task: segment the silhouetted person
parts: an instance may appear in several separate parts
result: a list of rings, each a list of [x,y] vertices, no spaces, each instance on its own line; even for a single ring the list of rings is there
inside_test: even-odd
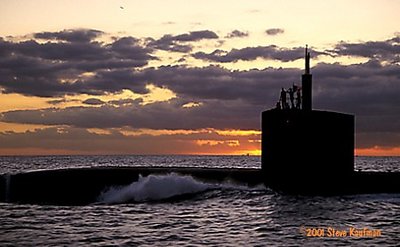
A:
[[[301,92],[300,88],[297,88],[296,95],[296,108],[299,109],[301,108]]]
[[[279,109],[277,110],[283,109],[281,107],[281,103],[279,100],[276,104],[276,109]]]
[[[281,105],[282,103],[282,108],[285,109],[287,108],[286,92],[284,88],[282,88],[280,97]]]
[[[294,90],[291,88],[290,87],[288,91],[290,100],[291,108],[294,109]]]

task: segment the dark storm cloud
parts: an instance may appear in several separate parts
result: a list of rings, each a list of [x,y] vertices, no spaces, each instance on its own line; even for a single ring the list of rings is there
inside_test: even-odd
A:
[[[266,30],[267,35],[276,35],[284,33],[284,29],[278,28],[271,28]]]
[[[343,55],[364,57],[374,59],[378,59],[383,61],[396,62],[400,62],[400,35],[395,37],[384,41],[371,41],[360,43],[352,43],[342,42],[338,43],[332,51],[335,54],[343,56]]]
[[[46,32],[36,33],[35,32],[34,37],[38,39],[51,40],[56,40],[72,42],[89,42],[98,37],[104,34],[104,32],[98,30],[90,29],[73,29],[71,30],[65,30],[57,32]]]
[[[233,49],[229,52],[217,49],[211,53],[198,52],[192,55],[195,58],[210,61],[224,63],[231,62],[235,62],[240,60],[249,61],[259,58],[279,60],[283,62],[287,62],[296,60],[304,58],[304,47],[290,48],[280,48],[274,45],[269,46],[248,47],[240,49]],[[328,55],[328,53],[311,50],[314,58],[320,55]]]
[[[192,44],[188,44],[188,42],[192,42],[199,41],[205,39],[218,39],[218,35],[214,32],[207,30],[203,30],[201,31],[194,31],[189,33],[176,35],[172,35],[168,34],[164,36],[157,40],[150,38],[148,40],[150,48],[151,47],[162,50],[177,52],[185,53],[190,52],[193,48]]]
[[[247,32],[245,32],[237,30],[233,30],[233,31],[228,34],[227,34],[225,38],[239,38],[248,37],[249,35],[249,33]]]

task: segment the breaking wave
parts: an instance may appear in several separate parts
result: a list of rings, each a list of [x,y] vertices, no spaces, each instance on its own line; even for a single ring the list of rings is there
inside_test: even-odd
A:
[[[140,176],[138,181],[132,183],[126,186],[112,187],[102,193],[98,198],[98,202],[102,203],[111,204],[130,202],[141,202],[162,200],[178,196],[194,194],[215,188],[216,186],[212,184],[209,184],[197,181],[192,176],[183,176],[173,173],[166,175],[150,175],[146,177]]]
[[[139,176],[139,180],[126,186],[121,186],[111,187],[101,193],[97,200],[98,203],[105,204],[113,204],[133,202],[142,202],[157,201],[186,196],[217,189],[230,190],[265,190],[265,187],[262,185],[251,188],[246,186],[234,184],[233,181],[219,184],[206,183],[199,181],[188,175],[179,175],[174,173],[163,175],[150,175],[145,177]]]

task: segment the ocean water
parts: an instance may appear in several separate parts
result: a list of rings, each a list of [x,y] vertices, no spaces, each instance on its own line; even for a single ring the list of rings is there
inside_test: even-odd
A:
[[[400,194],[379,194],[326,197],[309,197],[280,195],[261,185],[250,187],[229,183],[211,184],[196,180],[189,176],[181,176],[173,174],[142,177],[137,181],[125,186],[110,188],[99,195],[97,203],[84,206],[53,206],[0,203],[0,246],[209,246],[389,246],[398,246],[400,242]],[[221,167],[260,168],[260,157],[244,156],[40,156],[36,157],[0,157],[0,173],[14,173],[31,170],[76,167],[119,166],[144,166]],[[400,157],[356,157],[356,169],[370,171],[400,171]],[[362,235],[363,230],[373,232],[375,236]],[[361,235],[355,236],[358,230]]]

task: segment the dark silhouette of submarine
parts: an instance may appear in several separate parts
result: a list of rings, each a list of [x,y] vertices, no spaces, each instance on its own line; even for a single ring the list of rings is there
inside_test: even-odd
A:
[[[264,184],[277,192],[299,195],[319,195],[326,196],[333,195],[387,193],[400,193],[400,172],[354,172],[354,115],[335,112],[312,110],[312,76],[310,72],[310,54],[306,47],[305,65],[305,72],[302,76],[302,86],[288,90],[289,98],[286,91],[282,89],[280,101],[275,109],[267,110],[262,113],[262,169],[248,169],[161,167],[113,167],[79,168],[34,171],[11,174],[4,174],[0,176],[0,201],[4,202],[42,204],[67,205],[83,205],[95,202],[100,193],[109,187],[127,185],[139,179],[139,175],[162,174],[175,173],[183,175],[189,175],[204,182],[220,182],[229,180],[250,185]],[[296,92],[297,99],[293,98]]]
[[[294,101],[294,92],[297,88],[289,89],[289,98],[283,88],[280,101],[275,109],[267,110],[262,113],[262,171],[265,184],[276,191],[292,194],[313,195],[332,195],[378,193],[400,193],[400,172],[360,172],[354,171],[354,127],[355,119],[353,115],[329,111],[312,110],[312,76],[310,72],[310,55],[306,46],[305,53],[305,72],[302,76],[302,82],[301,89],[302,97],[298,97],[295,105]],[[288,97],[291,102],[286,102]]]

